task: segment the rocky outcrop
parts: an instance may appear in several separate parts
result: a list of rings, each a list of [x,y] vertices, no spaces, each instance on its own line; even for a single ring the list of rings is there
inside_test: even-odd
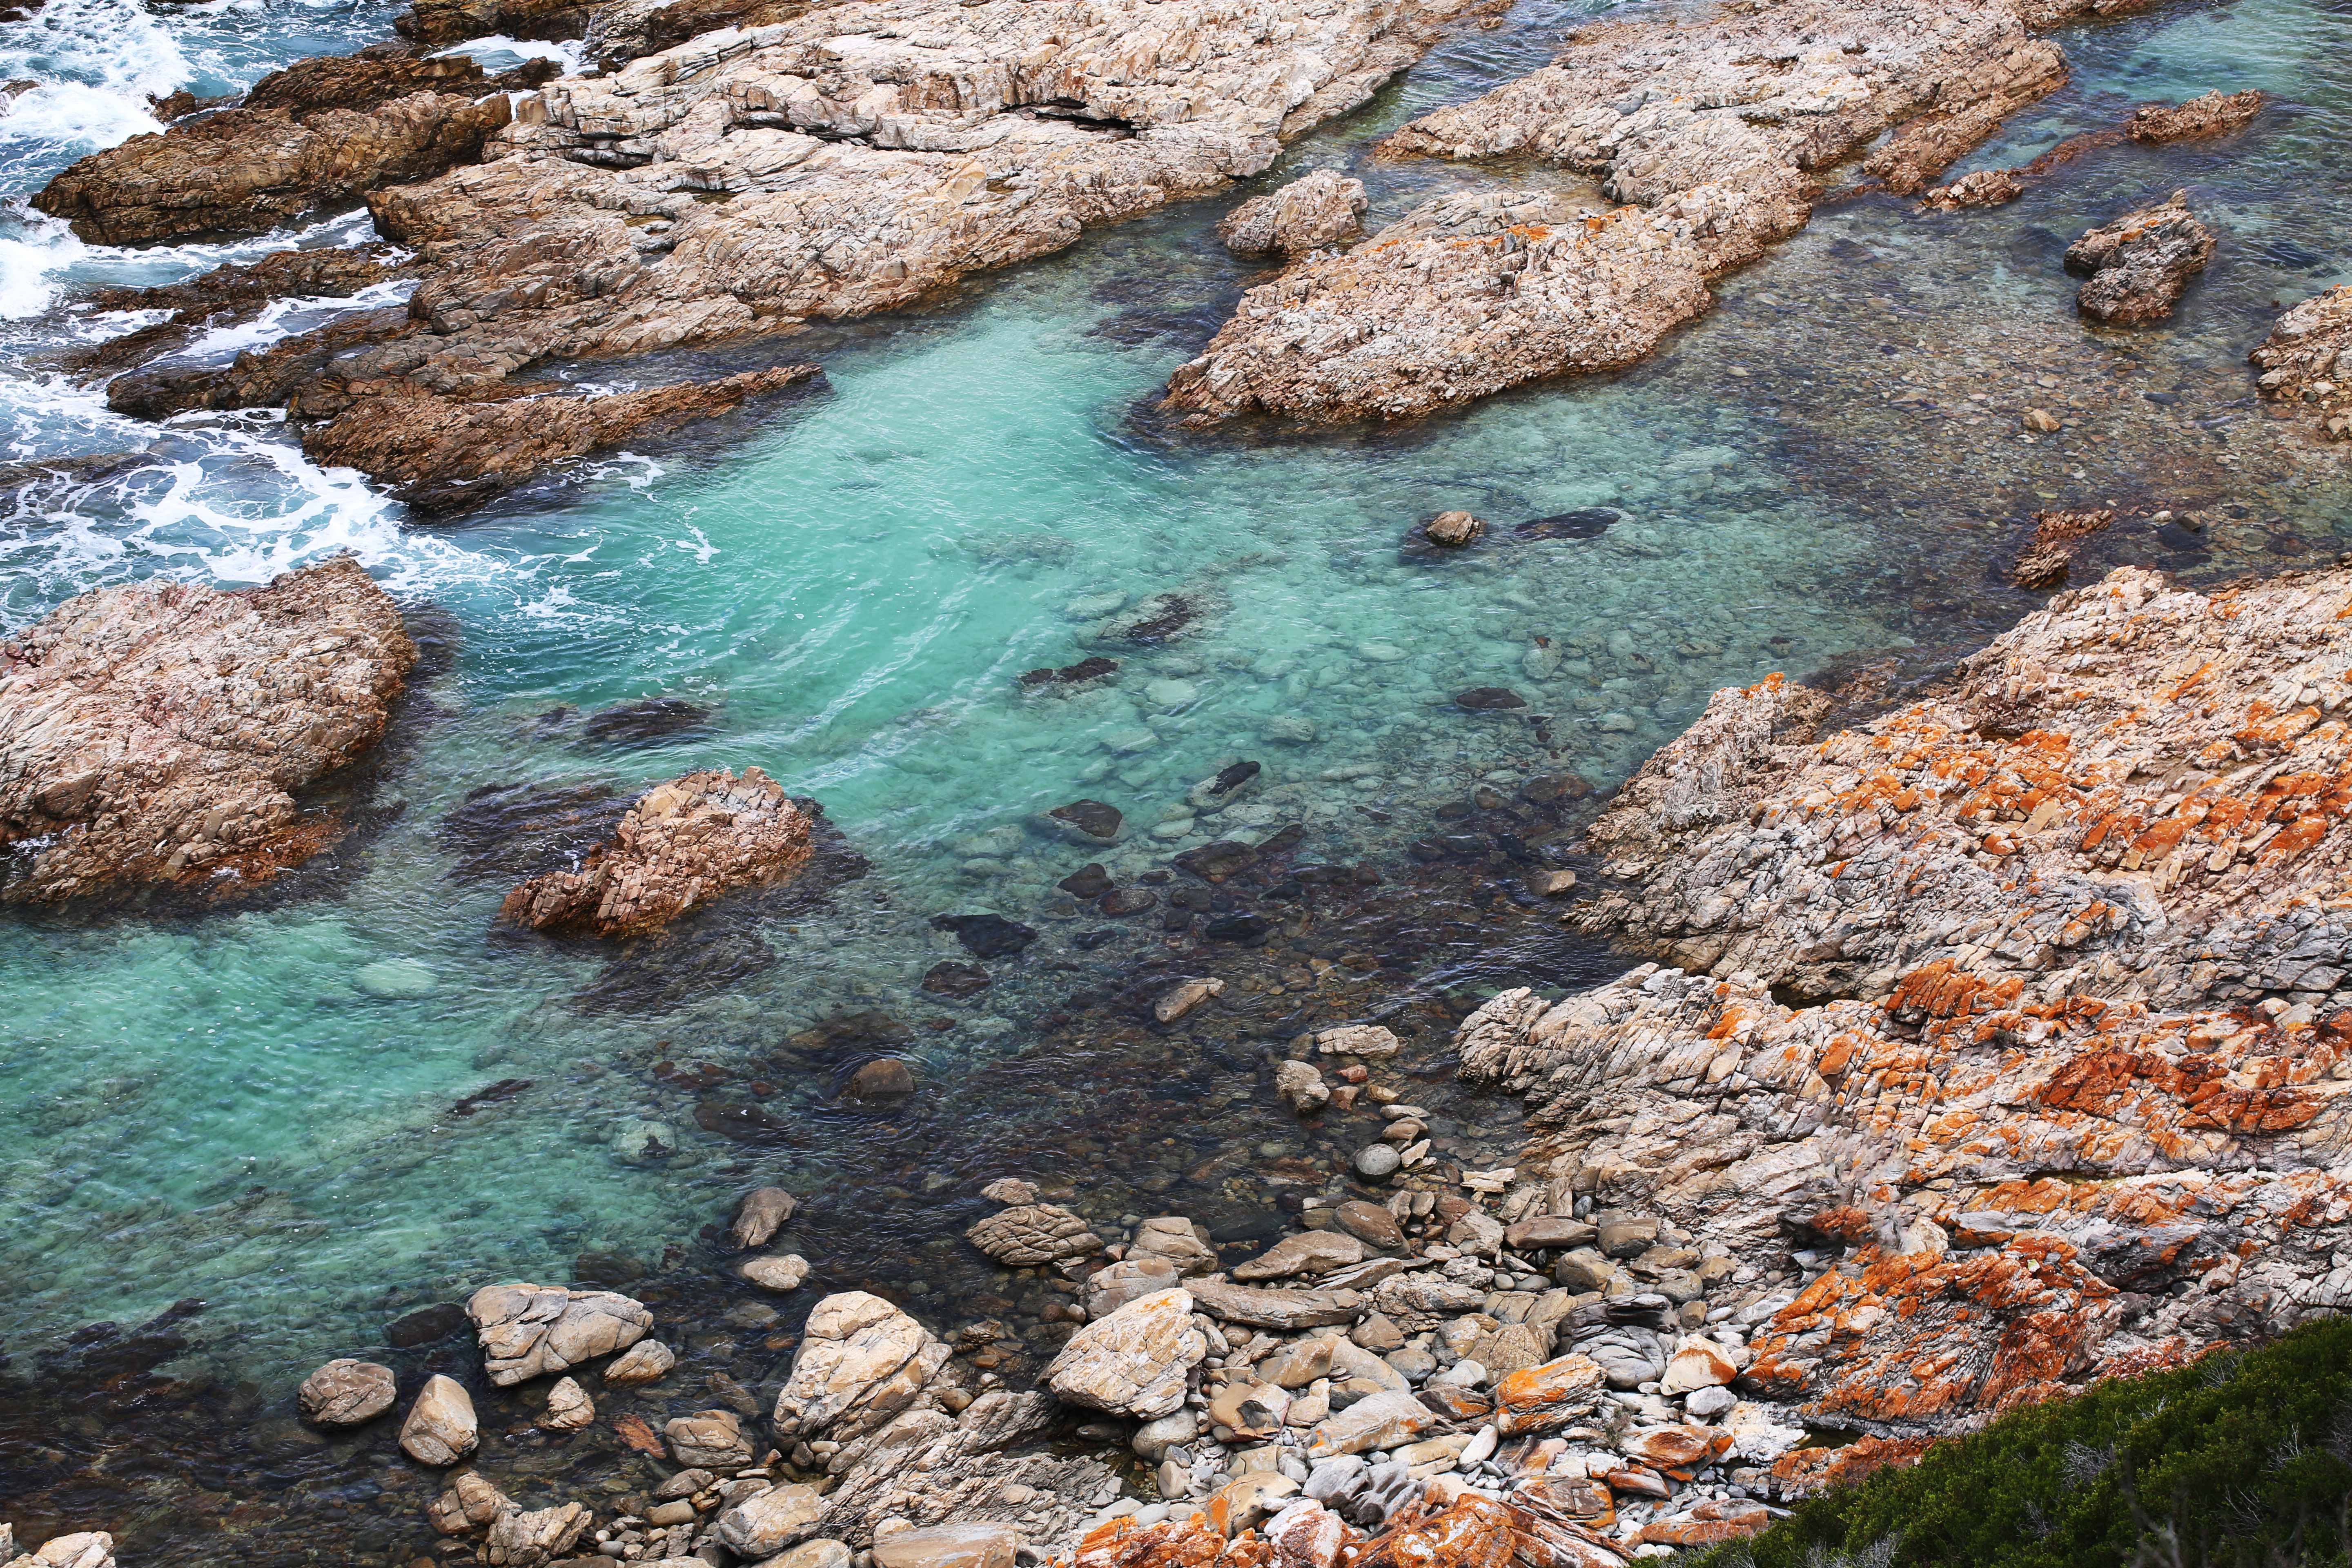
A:
[[[2283,314],[2270,334],[2249,356],[2260,373],[2258,384],[2263,396],[2280,402],[2314,405],[2317,410],[2316,433],[2324,439],[2352,440],[2352,285],[2341,285],[2299,303]]]
[[[2067,270],[2089,276],[2077,293],[2077,306],[2083,313],[2105,322],[2127,324],[2168,318],[2192,278],[2205,268],[2217,247],[2214,235],[2188,210],[2185,191],[2178,191],[2167,202],[2135,210],[2107,225],[2085,231],[2064,253]]]
[[[824,1298],[811,1313],[789,1377],[777,1395],[772,1419],[778,1437],[845,1442],[875,1431],[910,1406],[945,1363],[950,1351],[912,1318],[877,1297],[862,1292],[847,1292]]]
[[[90,295],[87,302],[97,311],[170,310],[171,316],[122,335],[56,355],[52,363],[74,374],[93,374],[119,372],[184,347],[203,331],[252,320],[275,298],[343,297],[409,275],[406,258],[388,246],[358,246],[278,251],[251,263],[231,263],[176,284],[158,287],[106,289]]]
[[[751,766],[739,777],[724,769],[690,773],[656,787],[633,805],[611,839],[593,850],[579,871],[549,873],[517,887],[501,903],[500,919],[545,932],[614,938],[656,929],[734,888],[771,883],[787,875],[809,858],[812,818],[760,769]]]
[[[2011,569],[2011,580],[2022,588],[2048,587],[2063,579],[2084,540],[2110,527],[2116,520],[2112,508],[2084,510],[2045,510],[2035,513],[2035,535]]]
[[[2026,164],[2014,169],[1978,171],[1922,194],[1923,207],[1953,210],[1998,205],[2019,198],[2030,184],[2095,152],[2129,142],[2150,145],[2222,135],[2242,129],[2253,120],[2270,96],[2257,89],[2227,95],[2216,90],[2179,104],[2150,103],[2138,106],[2121,124],[2070,137]]]
[[[337,1427],[362,1425],[390,1410],[396,1398],[396,1378],[391,1368],[347,1357],[327,1363],[306,1378],[298,1390],[298,1405],[304,1417],[321,1426]]]
[[[1171,1413],[1182,1405],[1190,1370],[1207,1354],[1207,1341],[1192,1321],[1192,1297],[1181,1288],[1139,1298],[1077,1331],[1047,1369],[1045,1380],[1061,1398],[1109,1413],[1146,1420]]]
[[[311,59],[261,79],[238,108],[221,110],[86,156],[55,176],[31,201],[36,209],[68,221],[78,237],[96,244],[135,245],[212,233],[259,233],[399,182],[425,178],[480,157],[485,139],[511,121],[511,104],[500,87],[525,85],[486,79],[478,64],[462,57],[424,58],[393,45],[347,57]],[[529,73],[531,82],[546,79],[544,68]]]
[[[811,318],[846,318],[906,304],[962,275],[1061,249],[1086,228],[1205,192],[1270,165],[1285,139],[1357,103],[1424,49],[1460,0],[1354,0],[1315,13],[1244,14],[1206,0],[852,0],[787,20],[705,34],[600,78],[555,83],[497,143],[498,158],[428,184],[381,191],[371,204],[382,233],[420,250],[434,268],[415,300],[426,331],[359,353],[343,375],[356,387],[397,381],[443,395],[478,389],[548,355],[617,354],[784,330]]]
[[[112,1534],[103,1531],[77,1531],[52,1537],[36,1551],[19,1555],[14,1552],[13,1529],[0,1524],[0,1563],[6,1568],[116,1568]]]
[[[437,48],[473,38],[498,36],[520,39],[559,41],[582,38],[597,6],[579,0],[412,0],[409,9],[394,17],[393,26],[402,37],[427,48]]]
[[[338,558],[282,575],[262,588],[226,592],[181,584],[102,589],[73,599],[0,649],[0,901],[55,902],[115,883],[174,883],[200,878],[214,890],[255,885],[304,858],[338,835],[331,818],[303,815],[289,792],[366,752],[384,734],[391,702],[417,656],[392,601],[351,558]]]
[[[1363,183],[1324,168],[1240,205],[1218,225],[1218,237],[1230,250],[1247,257],[1275,253],[1296,256],[1316,249],[1341,246],[1361,237],[1360,215],[1370,204]]]
[[[1172,376],[1167,404],[1197,426],[1258,412],[1305,424],[1407,416],[1550,374],[1612,369],[1647,357],[1670,331],[1713,303],[1706,280],[1802,226],[1820,191],[1813,174],[1893,129],[1864,167],[1890,190],[1916,190],[2014,110],[2063,81],[2063,58],[2000,5],[1958,8],[1812,0],[1769,8],[1729,7],[1692,26],[1673,18],[1595,26],[1575,32],[1554,63],[1477,99],[1412,121],[1383,144],[1391,155],[1471,159],[1530,155],[1594,175],[1621,210],[1587,209],[1555,195],[1456,196],[1427,203],[1346,258],[1316,257],[1251,293],[1204,353]]]
[[[108,405],[114,413],[157,420],[194,409],[254,408],[287,405],[292,414],[327,416],[347,405],[348,400],[335,396],[326,409],[305,408],[303,394],[321,388],[321,374],[338,356],[355,348],[405,335],[416,330],[405,306],[354,310],[331,321],[262,347],[241,351],[227,366],[173,363],[153,365],[115,377],[107,387]]]
[[[1671,1360],[1689,1400],[1710,1400],[1721,1361],[1738,1396],[1794,1405],[1808,1420],[1892,1435],[1961,1430],[2005,1409],[2336,1310],[2348,1281],[2334,1258],[2352,1195],[2341,1173],[2352,1113],[2336,1063],[2352,1058],[2351,906],[2339,887],[2352,786],[2347,568],[2203,595],[2133,569],[2063,596],[1960,666],[1951,688],[1860,729],[1815,740],[1801,699],[1777,681],[1719,694],[1697,726],[1645,766],[1591,833],[1618,886],[1578,923],[1673,961],[1554,1005],[1522,990],[1495,997],[1458,1034],[1465,1072],[1527,1094],[1538,1138],[1517,1171],[1529,1212],[1592,1214],[1600,1247],[1583,1278],[1633,1267],[1667,1288],[1674,1247],[1725,1339],[1686,1342]]]
[[[639,438],[665,435],[691,421],[720,414],[821,374],[812,363],[741,374],[709,383],[687,383],[611,395],[466,401],[401,391],[357,401],[334,420],[304,432],[304,451],[320,465],[355,467],[391,487],[394,497],[427,513],[445,513],[479,504],[520,484],[553,463]]]
[[[615,1292],[573,1290],[562,1287],[517,1284],[486,1287],[473,1294],[467,1303],[492,1383],[503,1386],[564,1371],[635,1344],[652,1327],[652,1315],[641,1303]]]

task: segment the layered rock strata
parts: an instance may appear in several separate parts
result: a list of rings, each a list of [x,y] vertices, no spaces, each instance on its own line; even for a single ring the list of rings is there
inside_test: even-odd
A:
[[[303,816],[290,792],[368,752],[385,732],[391,702],[418,655],[392,601],[352,559],[338,558],[282,575],[262,588],[226,592],[188,584],[149,584],[98,590],[73,599],[0,648],[0,901],[55,902],[114,883],[256,883],[302,859],[336,836],[331,819]]]
[[[2120,125],[2072,136],[2024,165],[2011,169],[1978,171],[1922,194],[1923,206],[1947,211],[1997,205],[2019,198],[2030,182],[2044,177],[2090,153],[2130,142],[2147,146],[2230,134],[2249,125],[2270,98],[2257,89],[2225,95],[2217,89],[2179,104],[2153,103],[2140,105]]]
[[[122,335],[57,356],[60,367],[84,374],[115,373],[183,348],[201,331],[254,320],[274,299],[347,297],[405,276],[405,257],[388,246],[370,245],[354,247],[329,247],[277,251],[254,262],[225,265],[180,283],[160,287],[109,289],[91,295],[88,302],[98,311],[171,311],[167,318]]]
[[[469,58],[414,57],[394,45],[355,56],[312,58],[261,79],[237,108],[221,110],[88,155],[56,175],[31,201],[37,210],[67,220],[78,237],[95,244],[136,245],[209,233],[258,233],[401,181],[425,178],[480,156],[485,139],[511,120],[510,101],[499,89],[545,80],[544,67],[513,81],[493,81]]]
[[[655,930],[732,889],[773,882],[803,863],[810,855],[811,816],[760,769],[749,766],[740,778],[726,769],[688,773],[652,789],[629,808],[612,838],[591,852],[580,870],[549,873],[516,887],[501,903],[501,919],[546,932],[616,938]]]
[[[2205,268],[2216,248],[2215,236],[2189,212],[2183,190],[2166,202],[2134,210],[2106,225],[2086,231],[2064,253],[2067,270],[2089,276],[2077,293],[2077,308],[2084,314],[2106,322],[2128,325],[2168,318],[2192,279]]]
[[[792,20],[703,35],[594,79],[568,79],[547,89],[487,163],[427,184],[379,192],[371,204],[382,233],[419,249],[434,268],[413,301],[423,331],[345,356],[333,376],[355,398],[394,381],[445,394],[479,388],[541,357],[622,353],[783,330],[810,318],[844,318],[905,304],[963,274],[1061,249],[1086,226],[1137,214],[1266,168],[1286,139],[1355,104],[1422,52],[1460,0],[1356,0],[1317,13],[1240,13],[1209,0],[853,0]]]
[[[1321,248],[1338,247],[1361,237],[1360,216],[1370,203],[1362,183],[1325,168],[1240,205],[1218,225],[1218,237],[1230,249],[1244,257],[1278,253],[1293,256]]]
[[[303,450],[321,465],[355,467],[391,487],[394,496],[423,512],[446,513],[480,504],[521,484],[551,464],[610,447],[634,437],[657,437],[821,374],[814,363],[751,372],[709,383],[687,383],[615,394],[467,401],[403,391],[356,403],[331,422],[305,430]]]
[[[1169,404],[1200,425],[1255,411],[1305,422],[1412,415],[1554,373],[1608,369],[1650,353],[1666,331],[1707,308],[1706,279],[1802,226],[1821,192],[1815,174],[1891,130],[1863,167],[1889,190],[1916,191],[2015,110],[2064,80],[2063,57],[2003,4],[1951,7],[1813,0],[1766,8],[1728,7],[1695,25],[1654,19],[1580,28],[1550,66],[1403,127],[1383,145],[1391,155],[1472,159],[1530,155],[1592,175],[1606,196],[1639,209],[1589,216],[1548,197],[1487,197],[1485,227],[1462,223],[1463,197],[1427,205],[1346,258],[1315,258],[1251,295],[1206,351],[1171,380]]]
[[[2341,285],[2290,308],[2249,358],[2260,373],[2258,385],[2263,396],[2283,403],[2313,405],[2318,414],[2315,431],[2325,440],[2352,440],[2352,285]]]

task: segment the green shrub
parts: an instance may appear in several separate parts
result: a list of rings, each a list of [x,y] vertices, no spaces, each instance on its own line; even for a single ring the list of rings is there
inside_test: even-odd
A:
[[[2300,1568],[2352,1563],[2352,1318],[2333,1318],[2305,1326],[2259,1351],[2217,1350],[2194,1365],[2099,1384],[2081,1395],[2011,1412],[1974,1436],[1936,1445],[1916,1467],[1884,1470],[1855,1485],[1807,1500],[1759,1536],[1695,1558],[1710,1568]]]

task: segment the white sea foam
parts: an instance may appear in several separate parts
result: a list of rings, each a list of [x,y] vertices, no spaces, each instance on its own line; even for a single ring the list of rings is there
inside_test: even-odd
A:
[[[474,58],[490,71],[509,69],[523,61],[537,58],[555,60],[562,66],[562,75],[578,75],[584,66],[584,45],[578,41],[557,42],[526,41],[497,35],[471,39],[438,52],[438,57],[463,55]]]

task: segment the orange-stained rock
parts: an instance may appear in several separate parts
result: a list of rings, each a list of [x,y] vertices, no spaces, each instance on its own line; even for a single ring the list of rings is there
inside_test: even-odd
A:
[[[1692,1473],[1730,1449],[1732,1440],[1727,1434],[1696,1426],[1674,1426],[1638,1431],[1622,1442],[1622,1451],[1627,1456],[1677,1479],[1687,1479]]]
[[[1770,1467],[1774,1481],[1782,1498],[1800,1497],[1828,1489],[1853,1484],[1880,1469],[1916,1464],[1934,1440],[1923,1437],[1887,1439],[1867,1435],[1843,1447],[1797,1449],[1782,1457]]]
[[[1202,1568],[1215,1562],[1227,1544],[1222,1535],[1211,1526],[1205,1514],[1197,1510],[1148,1526],[1139,1525],[1130,1518],[1115,1519],[1088,1531],[1080,1542],[1074,1555],[1074,1568]]]
[[[1573,1353],[1509,1373],[1495,1388],[1494,1421],[1499,1433],[1507,1436],[1559,1430],[1592,1409],[1606,1384],[1602,1368],[1590,1357]]]

